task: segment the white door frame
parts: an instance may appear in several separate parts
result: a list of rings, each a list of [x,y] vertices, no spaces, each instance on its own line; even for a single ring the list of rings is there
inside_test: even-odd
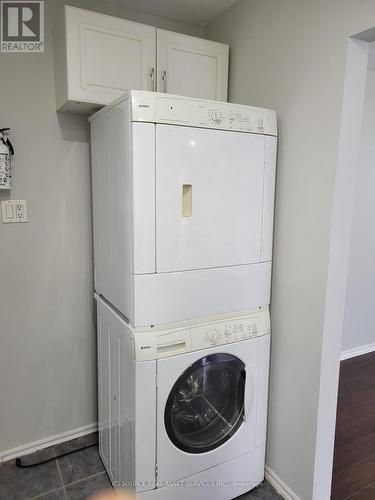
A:
[[[326,300],[322,347],[319,396],[313,491],[313,500],[325,500],[330,498],[331,488],[339,373],[343,323],[353,215],[355,202],[358,173],[358,161],[360,153],[362,118],[368,62],[369,42],[375,40],[375,30],[370,30],[349,39],[345,77],[339,146],[330,240],[330,252],[326,292]]]

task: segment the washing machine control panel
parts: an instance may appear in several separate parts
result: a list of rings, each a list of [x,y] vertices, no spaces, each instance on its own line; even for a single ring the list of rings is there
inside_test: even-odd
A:
[[[242,341],[265,335],[270,333],[270,321],[268,307],[249,315],[217,321],[194,324],[188,327],[150,332],[140,332],[134,334],[135,344],[135,360],[142,361],[174,356],[188,352],[206,349],[235,342]]]
[[[191,328],[191,340],[192,350],[203,349],[212,346],[220,345],[249,339],[254,337],[258,337],[270,333],[270,327],[268,314],[268,310],[266,315],[261,313],[247,317],[243,317],[233,320],[224,321],[208,325],[200,325]]]

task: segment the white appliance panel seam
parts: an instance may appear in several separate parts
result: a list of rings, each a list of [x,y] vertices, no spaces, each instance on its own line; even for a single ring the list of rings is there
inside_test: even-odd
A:
[[[110,257],[111,256],[109,265],[110,279],[111,287],[115,289],[114,284],[113,261],[114,263],[113,246],[112,241],[114,240],[113,235],[113,227],[112,222],[109,225],[109,233],[110,237],[109,250]],[[112,151],[111,142],[111,138],[112,133],[109,135],[108,133],[108,141],[110,145],[109,152],[109,158],[110,156],[109,164],[112,165],[112,157],[111,153]],[[109,168],[108,176],[109,178],[109,186],[112,186],[113,176],[112,168]],[[113,199],[110,195],[109,200],[109,212],[112,213],[113,205]]]
[[[158,455],[157,456],[158,446],[158,360],[155,360],[155,438],[154,465],[154,488],[152,489],[157,489],[158,471],[157,459]]]
[[[98,377],[99,381],[98,386],[98,418],[99,426],[98,424],[99,431],[103,430],[102,429],[103,417],[103,397],[102,390],[103,392],[102,373],[102,362],[103,364],[102,357],[102,318],[100,317],[97,325],[98,331],[98,351],[97,355],[98,365]],[[101,432],[99,432],[99,450],[103,455],[102,442],[102,437]]]
[[[157,27],[155,30],[155,49],[156,47],[155,53],[155,57],[154,62],[155,66],[154,77],[154,87],[152,90],[157,92],[158,90],[158,80],[159,76],[158,67],[158,52],[159,52],[158,48],[159,38],[158,33],[159,29]]]
[[[135,215],[134,210],[134,176],[133,172],[134,168],[134,139],[133,128],[131,125],[129,128],[129,145],[131,145],[130,150],[131,150],[130,154],[131,186],[132,184],[131,195],[131,202],[132,212],[131,223],[132,227],[131,228],[132,242],[133,242],[131,251],[132,253],[132,259],[131,268],[132,274],[134,274],[135,262],[135,256],[134,252],[135,244],[135,228],[134,219]]]
[[[151,123],[157,125],[161,125],[166,126],[192,128],[203,130],[210,130],[218,132],[231,132],[237,134],[243,134],[255,136],[274,137],[278,137],[277,135],[271,134],[266,134],[263,132],[248,132],[239,130],[227,129],[198,126],[196,125],[191,125],[187,122],[181,123],[164,121],[166,122],[158,121],[136,120],[132,120],[132,123]]]
[[[109,468],[112,475],[112,429],[111,425],[112,421],[111,400],[111,329],[109,324],[108,326],[107,333],[108,355],[108,382],[109,380],[108,387],[109,387],[108,394],[108,421],[109,431],[108,435],[109,443]]]
[[[131,318],[134,322],[135,309],[134,300],[134,265],[135,257],[134,253],[135,243],[134,217],[134,179],[133,170],[134,166],[133,139],[133,130],[132,123],[130,120],[129,125],[129,144],[131,152],[130,153],[130,158],[131,182],[132,187],[131,192],[132,201],[131,203],[132,211],[131,222],[132,246],[131,251],[132,255],[131,260],[131,287],[132,293],[130,299],[130,304]],[[128,112],[130,117],[132,112],[132,108],[130,105]]]
[[[154,187],[155,191],[154,208],[154,222],[155,226],[154,235],[155,235],[154,240],[154,274],[158,273],[157,272],[157,195],[158,197],[157,190],[157,128],[155,123],[154,128]]]
[[[133,276],[148,276],[174,274],[179,274],[188,272],[203,271],[207,270],[208,271],[218,269],[232,268],[252,266],[256,266],[272,262],[272,259],[267,261],[261,261],[253,263],[245,263],[220,266],[215,267],[201,268],[196,268],[188,269],[177,271],[168,271],[152,273],[141,273],[133,274]]]
[[[119,464],[118,469],[118,476],[117,480],[121,483],[122,477],[122,445],[121,420],[121,373],[122,369],[121,360],[121,339],[118,335],[117,342],[117,346],[118,368],[118,389],[116,397],[117,397],[117,409],[118,407],[117,415],[118,437],[117,435],[118,441],[118,460]]]
[[[262,350],[261,342],[259,342],[258,351],[257,368],[257,372],[258,376],[257,377],[256,398],[256,403],[257,401],[256,408],[256,428],[258,431],[259,419],[259,407],[260,387],[260,375],[259,377],[261,366],[260,367],[261,359],[261,348]]]
[[[264,217],[265,210],[266,188],[266,184],[265,186],[266,178],[266,173],[267,163],[266,159],[267,147],[267,141],[265,137],[264,139],[264,150],[263,171],[263,197],[262,201],[261,228],[261,239],[260,258],[260,262],[262,262],[263,251],[264,243]]]

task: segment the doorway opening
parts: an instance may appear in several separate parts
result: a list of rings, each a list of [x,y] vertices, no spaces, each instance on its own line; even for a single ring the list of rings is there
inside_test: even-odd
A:
[[[364,426],[358,425],[356,434],[352,425],[357,418],[346,409],[353,407],[353,398],[359,406],[358,395],[352,396],[357,387],[348,386],[347,378],[355,384],[353,376],[347,374],[347,365],[354,362],[343,360],[375,349],[375,331],[372,327],[375,317],[371,301],[375,294],[375,265],[369,255],[375,255],[375,196],[371,194],[371,187],[375,185],[375,28],[349,38],[342,111],[338,160],[330,242],[330,260],[328,273],[322,355],[314,481],[314,500],[331,497],[332,485],[332,499],[355,498],[357,485],[359,489],[367,487],[363,477],[363,467],[359,465],[358,470],[362,475],[362,479],[353,476],[356,464],[366,459],[357,448],[361,439],[369,439],[360,433]],[[374,400],[373,429],[373,451],[372,458],[375,462],[375,404]],[[340,367],[343,362],[338,405],[337,401]],[[335,431],[336,415],[338,420],[334,466]],[[358,386],[364,383],[360,376],[356,379]],[[372,360],[375,373],[375,352]],[[364,405],[369,402],[363,393]],[[357,407],[357,417],[362,411]]]

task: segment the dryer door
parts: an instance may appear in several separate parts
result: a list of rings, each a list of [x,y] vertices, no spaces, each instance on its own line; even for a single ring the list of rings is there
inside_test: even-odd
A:
[[[257,445],[257,428],[259,404],[258,377],[259,364],[261,357],[260,339],[254,339],[158,360],[157,419],[157,448],[158,482],[163,485],[166,481],[175,481],[232,459],[255,449]],[[264,398],[259,406],[264,406]]]
[[[263,199],[265,152],[265,136],[227,131],[158,124],[156,128],[156,265],[158,273],[249,264],[261,262],[261,242]]]

